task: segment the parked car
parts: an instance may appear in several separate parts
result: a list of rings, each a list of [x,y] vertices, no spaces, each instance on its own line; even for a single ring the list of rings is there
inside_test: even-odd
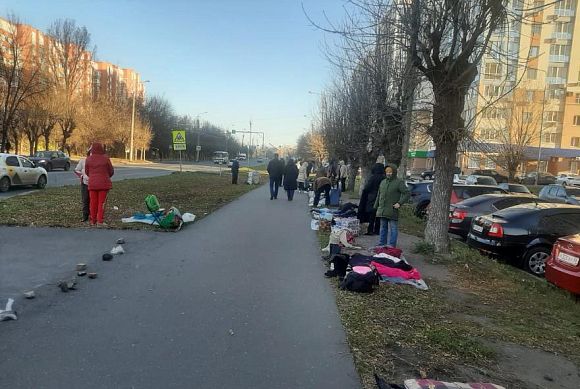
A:
[[[237,159],[241,161],[245,161],[247,158],[247,157],[246,153],[239,153]]]
[[[434,178],[435,172],[432,170],[429,170],[422,172],[420,175],[422,179],[427,180],[431,180]]]
[[[562,203],[567,204],[580,205],[580,202],[577,196],[580,198],[580,188],[566,187],[561,185],[554,184],[552,185],[548,185],[543,187],[539,194],[539,198],[549,200],[553,202]]]
[[[576,186],[580,185],[580,175],[579,175],[572,173],[561,173],[557,176],[556,181],[557,184]]]
[[[580,295],[580,234],[559,238],[556,242],[553,247],[551,255],[546,264],[545,272],[545,276],[548,281],[563,289],[567,290],[573,294]]]
[[[492,177],[497,183],[503,183],[508,182],[508,177],[497,172],[497,171],[490,169],[482,169],[480,170],[476,170],[472,173],[473,175],[482,176]]]
[[[35,185],[37,188],[42,189],[47,185],[47,172],[44,168],[35,166],[35,164],[27,158],[13,154],[0,153],[0,192],[6,192],[13,186],[18,186]]]
[[[62,169],[68,171],[71,165],[70,158],[61,151],[39,151],[29,158],[29,159],[37,165],[46,169],[46,171],[51,171],[54,169]]]
[[[256,162],[258,163],[262,163],[264,162],[264,158],[260,157],[258,157]]]
[[[559,237],[580,233],[580,207],[571,205],[547,203],[535,203],[514,206],[491,214],[474,218],[468,236],[468,245],[483,252],[505,258],[522,267],[533,274],[540,276],[544,275],[545,264],[551,253],[553,245]]]
[[[548,202],[531,195],[493,194],[484,194],[450,205],[449,224],[449,232],[460,236],[466,238],[469,232],[473,218],[483,215],[490,214],[497,211],[517,205],[522,204],[541,202],[541,203]]]
[[[520,184],[504,183],[499,183],[498,187],[512,194],[531,194],[530,190],[524,185]]]
[[[409,183],[410,195],[411,193],[410,201],[414,206],[414,214],[418,217],[424,218],[427,214],[431,199],[433,183],[431,182],[420,182],[418,183]],[[480,186],[460,184],[454,184],[451,196],[451,205],[463,200],[484,194],[494,193],[499,194],[505,194],[505,191],[495,186]]]
[[[556,177],[549,173],[540,173],[538,180],[538,185],[548,185],[556,183]],[[527,185],[536,185],[536,172],[531,172],[520,178],[520,183]]]
[[[482,185],[497,186],[498,184],[494,178],[489,176],[474,175],[470,175],[466,177],[465,183],[469,185]]]

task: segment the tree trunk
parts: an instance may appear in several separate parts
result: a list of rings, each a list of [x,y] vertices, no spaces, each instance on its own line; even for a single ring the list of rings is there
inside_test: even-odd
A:
[[[434,244],[436,253],[449,253],[449,247],[448,225],[449,215],[449,207],[453,182],[453,178],[454,168],[456,163],[458,142],[454,141],[447,141],[445,142],[435,142],[436,147],[435,156],[435,165],[437,169],[433,186],[433,191],[428,215],[428,219],[425,231],[425,240]]]
[[[354,192],[355,189],[356,179],[359,167],[358,164],[351,161],[351,163],[349,169],[349,173],[348,173],[350,178],[347,183],[347,191],[352,192]]]

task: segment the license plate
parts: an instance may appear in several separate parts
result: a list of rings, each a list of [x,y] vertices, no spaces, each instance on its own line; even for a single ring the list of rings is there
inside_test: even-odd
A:
[[[474,231],[481,233],[483,230],[483,226],[478,225],[474,225],[473,228]]]
[[[560,252],[557,258],[559,262],[565,263],[573,266],[577,266],[579,262],[579,258],[562,252]]]

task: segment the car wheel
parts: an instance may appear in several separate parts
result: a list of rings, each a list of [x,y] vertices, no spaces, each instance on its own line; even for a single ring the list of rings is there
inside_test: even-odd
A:
[[[70,163],[67,162],[64,167],[65,172],[66,171],[69,171],[70,169]]]
[[[540,277],[544,276],[545,269],[545,265],[547,261],[550,256],[551,252],[550,248],[542,246],[543,247],[536,247],[531,249],[525,254],[524,259],[524,266],[526,270],[535,275]]]
[[[45,171],[46,170],[48,172],[52,171],[52,166],[51,164],[47,164],[46,167]]]
[[[7,177],[5,177],[0,180],[0,192],[5,192],[9,190],[11,183],[9,178]]]
[[[424,220],[427,216],[427,211],[429,204],[429,202],[423,202],[416,206],[415,211],[415,215],[420,218]]]
[[[45,175],[41,175],[38,179],[36,186],[39,189],[44,189],[46,186],[47,182],[47,178]]]

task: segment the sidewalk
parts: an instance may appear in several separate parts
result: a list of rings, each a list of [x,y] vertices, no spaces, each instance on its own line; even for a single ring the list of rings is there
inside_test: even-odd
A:
[[[309,229],[309,215],[304,201],[289,202],[281,198],[270,202],[265,185],[227,205],[208,217],[176,234],[151,234],[152,240],[127,237],[126,254],[108,262],[99,262],[102,251],[111,248],[94,249],[94,258],[89,266],[101,266],[98,280],[82,280],[77,291],[63,294],[56,287],[46,289],[42,296],[26,303],[18,321],[0,323],[0,369],[3,373],[2,385],[12,388],[57,388],[82,384],[83,388],[124,387],[147,388],[358,388],[360,384],[339,318],[332,288],[322,277],[323,267],[319,259],[319,246],[315,235]],[[60,239],[63,246],[84,245],[83,241],[63,239],[60,230],[54,230],[55,240]],[[34,236],[34,230],[22,229],[23,235]]]

